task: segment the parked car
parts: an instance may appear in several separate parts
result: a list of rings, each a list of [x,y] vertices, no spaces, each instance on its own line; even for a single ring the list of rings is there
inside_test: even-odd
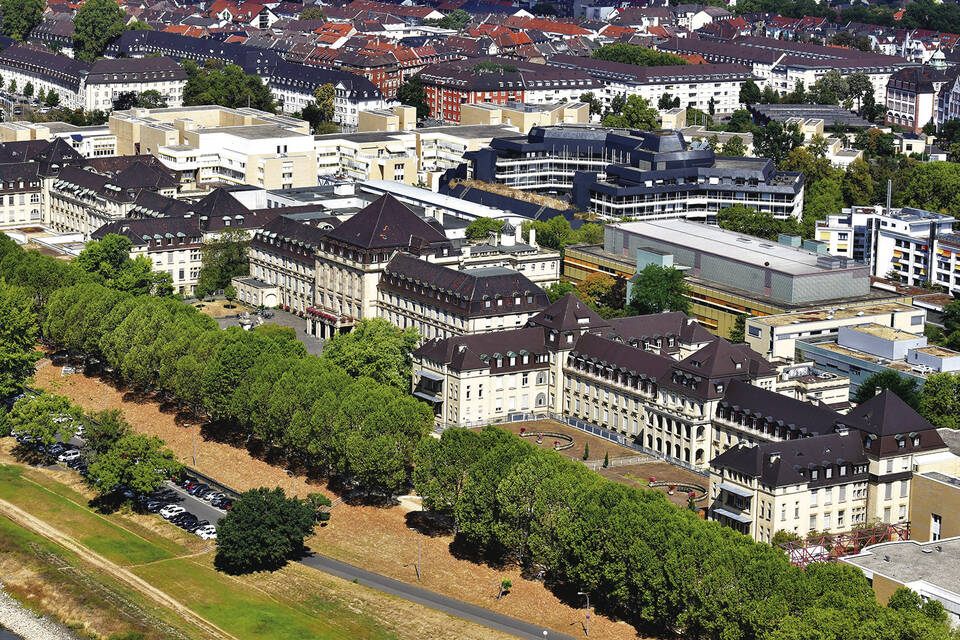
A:
[[[178,505],[168,505],[159,511],[160,515],[168,520],[181,513],[185,512],[184,508]]]
[[[76,449],[68,449],[59,455],[57,459],[60,462],[68,463],[77,460],[81,457],[80,451]]]
[[[224,496],[223,492],[213,491],[214,490],[207,492],[201,497],[206,501],[212,502],[215,498]]]
[[[208,526],[197,529],[194,533],[199,537],[204,540],[209,540],[217,538],[216,528],[212,525],[208,525]]]
[[[194,486],[188,489],[188,493],[195,496],[202,491],[210,489],[208,485],[202,483]]]
[[[164,502],[157,500],[151,500],[146,503],[145,508],[148,512],[154,513],[158,512],[168,504]]]
[[[194,534],[196,531],[205,527],[210,526],[209,521],[205,520],[199,520],[188,527],[187,526],[187,530]]]
[[[180,479],[179,483],[181,487],[186,488],[189,486],[197,484],[197,480],[190,476],[184,476]]]

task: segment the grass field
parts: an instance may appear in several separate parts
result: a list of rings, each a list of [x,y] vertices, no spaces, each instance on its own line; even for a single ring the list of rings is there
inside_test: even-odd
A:
[[[81,545],[129,571],[236,638],[264,640],[419,639],[504,639],[502,634],[295,564],[276,572],[234,577],[215,571],[210,543],[188,536],[156,516],[120,512],[104,515],[87,506],[91,495],[72,473],[31,468],[10,462],[4,446],[0,452],[0,488],[0,498],[30,513]],[[8,590],[29,606],[82,629],[91,637],[107,637],[115,632],[138,631],[148,640],[163,638],[186,640],[205,636],[186,621],[116,580],[101,566],[92,566],[83,559],[0,515],[0,576]]]

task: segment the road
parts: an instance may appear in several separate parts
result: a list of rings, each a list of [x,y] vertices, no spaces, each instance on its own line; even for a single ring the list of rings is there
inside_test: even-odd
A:
[[[356,580],[359,584],[484,626],[528,640],[558,639],[563,640],[575,640],[574,636],[547,630],[542,627],[477,606],[327,557],[312,553],[299,561],[304,565],[350,581]],[[175,502],[200,519],[215,523],[224,516],[225,512],[212,506],[207,502],[188,493],[174,483],[168,482],[169,489],[176,493],[177,499],[168,501]],[[76,444],[80,444],[77,438],[71,440]]]

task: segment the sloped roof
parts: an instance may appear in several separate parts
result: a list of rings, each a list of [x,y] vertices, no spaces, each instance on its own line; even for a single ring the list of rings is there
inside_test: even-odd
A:
[[[533,327],[528,328],[491,332],[440,339],[433,339],[426,342],[414,351],[414,356],[449,365],[452,370],[457,371],[484,369],[490,366],[490,359],[497,353],[504,354],[511,351],[515,353],[526,351],[533,353],[547,353],[544,328]],[[527,365],[519,364],[512,369],[519,370],[545,367],[549,365],[532,362]],[[487,356],[486,360],[481,356]]]
[[[139,162],[135,162],[116,175],[113,182],[118,186],[125,189],[132,188],[143,188],[154,189],[175,188],[178,183],[169,173],[156,167]]]
[[[847,423],[846,417],[828,408],[816,405],[767,390],[739,380],[731,380],[728,384],[720,404],[739,410],[749,410],[752,414],[782,422],[784,426],[792,426],[806,435],[830,434],[838,423]]]
[[[612,326],[614,334],[628,342],[633,338],[641,340],[653,338],[674,336],[684,343],[714,342],[717,338],[697,322],[681,312],[664,313],[618,318],[611,318],[608,322]]]
[[[363,209],[328,234],[328,238],[366,249],[379,249],[408,247],[412,238],[419,238],[428,243],[448,242],[446,237],[391,195],[385,194]]]
[[[547,307],[529,320],[529,324],[540,326],[560,332],[567,331],[583,331],[610,327],[610,322],[602,318],[585,303],[573,293],[568,293]]]
[[[242,204],[227,191],[221,187],[218,187],[209,194],[196,203],[193,208],[198,215],[205,215],[209,217],[235,216],[237,215],[244,216],[249,214],[250,210]]]
[[[887,389],[883,391],[857,407],[846,416],[844,422],[852,427],[881,437],[913,432],[935,429],[935,427],[915,411],[894,393]]]

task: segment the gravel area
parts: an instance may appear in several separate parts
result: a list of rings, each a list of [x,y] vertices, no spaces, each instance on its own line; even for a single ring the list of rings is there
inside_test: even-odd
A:
[[[16,600],[8,594],[2,591],[2,585],[0,585],[0,626],[9,630],[27,640],[78,640],[76,636],[63,626],[43,617],[39,617],[33,612],[25,608]]]
[[[294,314],[280,310],[269,310],[275,315],[264,322],[268,324],[275,324],[286,327],[293,327],[296,331],[297,339],[303,343],[309,353],[316,355],[320,355],[322,351],[323,341],[313,336],[306,333],[306,320]],[[218,317],[217,320],[221,329],[231,326],[237,326],[239,322],[238,318],[234,315],[227,317]]]

